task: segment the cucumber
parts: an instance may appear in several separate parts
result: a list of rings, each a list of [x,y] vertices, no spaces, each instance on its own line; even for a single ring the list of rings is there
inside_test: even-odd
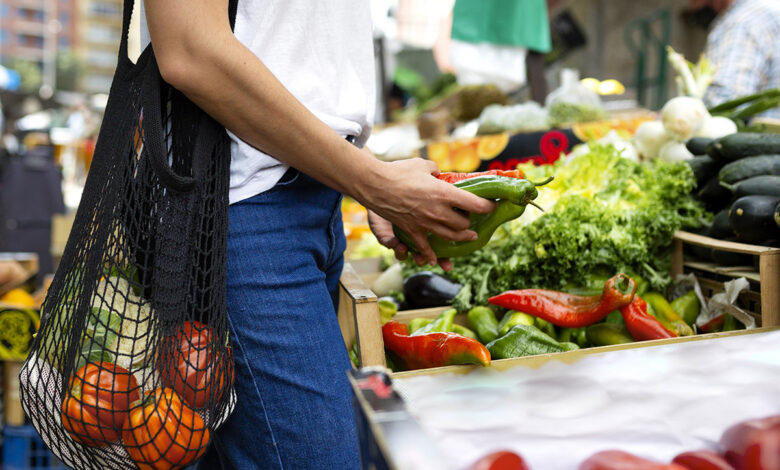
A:
[[[731,192],[725,187],[720,184],[717,175],[706,182],[696,195],[697,199],[704,203],[706,209],[711,212],[716,212],[728,206],[732,198]]]
[[[686,148],[694,155],[705,155],[708,145],[712,143],[715,139],[710,138],[706,137],[693,137],[686,142]]]
[[[712,223],[708,236],[719,239],[725,239],[735,236],[734,232],[729,223],[729,209],[724,209],[715,214]]]
[[[740,181],[733,185],[721,184],[731,190],[735,197],[738,198],[749,195],[757,195],[780,196],[780,176],[766,175],[756,176]]]
[[[748,157],[724,165],[720,170],[718,175],[721,182],[728,184],[733,184],[739,181],[756,176],[765,175],[771,175],[780,176],[780,154],[763,155]]]
[[[722,165],[721,161],[717,161],[708,155],[698,155],[686,161],[691,168],[696,178],[697,183],[697,187],[701,187],[710,179],[717,174]]]
[[[711,251],[711,260],[721,266],[752,266],[754,262],[753,256],[748,254],[731,252],[713,248]],[[739,241],[736,237],[730,237],[724,240],[727,241]]]
[[[759,155],[776,154],[780,153],[780,134],[774,133],[752,133],[743,132],[728,135],[715,140],[707,148],[707,154],[716,159],[727,160],[732,161],[747,157]]]
[[[771,239],[780,238],[780,229],[774,221],[775,210],[780,202],[780,197],[761,195],[752,195],[739,198],[732,205],[729,212],[729,223],[740,241],[753,244],[758,244]]]

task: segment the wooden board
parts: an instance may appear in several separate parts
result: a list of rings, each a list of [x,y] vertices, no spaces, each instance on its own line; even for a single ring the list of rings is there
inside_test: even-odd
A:
[[[377,298],[371,290],[367,288],[350,264],[346,263],[343,270],[339,286],[339,306],[337,314],[339,323],[345,343],[348,350],[356,341],[358,345],[358,357],[360,366],[375,365],[385,366],[384,344],[382,340],[380,319]]]

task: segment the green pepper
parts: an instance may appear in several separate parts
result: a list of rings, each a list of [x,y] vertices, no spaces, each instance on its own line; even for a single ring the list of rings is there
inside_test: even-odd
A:
[[[454,317],[456,316],[457,310],[453,308],[443,311],[436,319],[413,332],[410,336],[415,336],[428,333],[437,332],[448,332],[452,331]]]
[[[725,314],[724,322],[722,331],[732,331],[740,329],[742,325],[733,315],[729,314]]]
[[[475,330],[479,340],[484,344],[486,344],[494,340],[498,337],[498,321],[493,310],[488,307],[482,306],[475,306],[468,311],[467,316],[467,322],[470,327]]]
[[[693,325],[698,317],[700,312],[700,302],[694,290],[690,290],[685,294],[672,301],[670,305],[675,312],[689,325]]]
[[[539,317],[535,317],[534,321],[534,325],[538,328],[543,332],[552,338],[557,340],[557,333],[555,327],[555,325]]]
[[[680,336],[688,336],[693,335],[693,329],[674,311],[672,307],[663,295],[657,292],[648,292],[642,298],[648,303],[648,312],[659,320],[666,328]]]
[[[506,312],[498,325],[498,337],[504,336],[516,325],[520,324],[534,326],[535,317],[520,311],[511,310]]]
[[[408,324],[410,334],[431,323],[435,320],[431,318],[416,317],[410,320]]]
[[[628,343],[635,342],[626,329],[618,325],[607,323],[598,323],[587,327],[586,333],[588,342],[595,346],[602,346]]]
[[[453,324],[451,332],[476,340],[479,340],[476,333],[470,329],[462,325],[458,324]]]
[[[357,347],[357,342],[353,342],[353,344],[349,351],[349,356],[351,361],[355,367],[359,367],[359,361]]]
[[[387,299],[381,299],[377,302],[380,315],[381,324],[383,324],[390,320],[396,315],[398,310],[398,306],[393,302]]]
[[[485,245],[490,239],[495,230],[502,224],[518,217],[524,212],[526,205],[536,198],[538,191],[535,187],[548,183],[552,178],[537,184],[524,179],[492,175],[466,179],[455,183],[454,185],[481,197],[498,200],[493,212],[486,214],[470,213],[470,229],[476,232],[478,236],[477,240],[457,242],[443,239],[430,233],[427,235],[430,246],[439,258],[451,258],[468,255]],[[406,232],[394,225],[393,230],[398,239],[413,252],[419,252],[415,244]]]
[[[621,313],[619,310],[616,310],[607,315],[604,322],[617,325],[625,325],[625,322]]]
[[[573,329],[572,336],[575,340],[574,342],[581,348],[585,348],[590,346],[590,342],[588,341],[587,334],[587,327],[579,327]]]
[[[580,348],[575,344],[570,342],[559,342],[549,336],[534,326],[521,324],[517,324],[505,335],[488,344],[486,348],[490,351],[492,359],[510,358],[575,350]]]

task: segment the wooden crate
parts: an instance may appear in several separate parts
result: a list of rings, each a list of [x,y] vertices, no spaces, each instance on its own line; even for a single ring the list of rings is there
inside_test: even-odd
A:
[[[744,277],[751,283],[751,289],[739,296],[744,310],[756,314],[760,327],[780,326],[780,248],[774,248],[724,241],[679,230],[675,235],[672,254],[672,275],[695,272],[703,289],[705,297],[711,297],[712,294],[723,291],[723,280]],[[715,264],[697,260],[687,255],[686,245],[694,245],[737,253],[747,254],[759,257],[759,271],[750,266],[722,267]]]

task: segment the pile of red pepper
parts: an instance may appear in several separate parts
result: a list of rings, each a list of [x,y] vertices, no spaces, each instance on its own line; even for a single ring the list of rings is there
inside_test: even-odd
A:
[[[718,451],[710,450],[700,450],[684,452],[678,455],[669,463],[651,460],[618,450],[607,450],[596,453],[580,464],[577,470],[780,470],[780,415],[743,421],[727,429],[722,435],[718,444]],[[511,451],[499,451],[487,455],[472,465],[468,470],[530,470],[522,457]]]

